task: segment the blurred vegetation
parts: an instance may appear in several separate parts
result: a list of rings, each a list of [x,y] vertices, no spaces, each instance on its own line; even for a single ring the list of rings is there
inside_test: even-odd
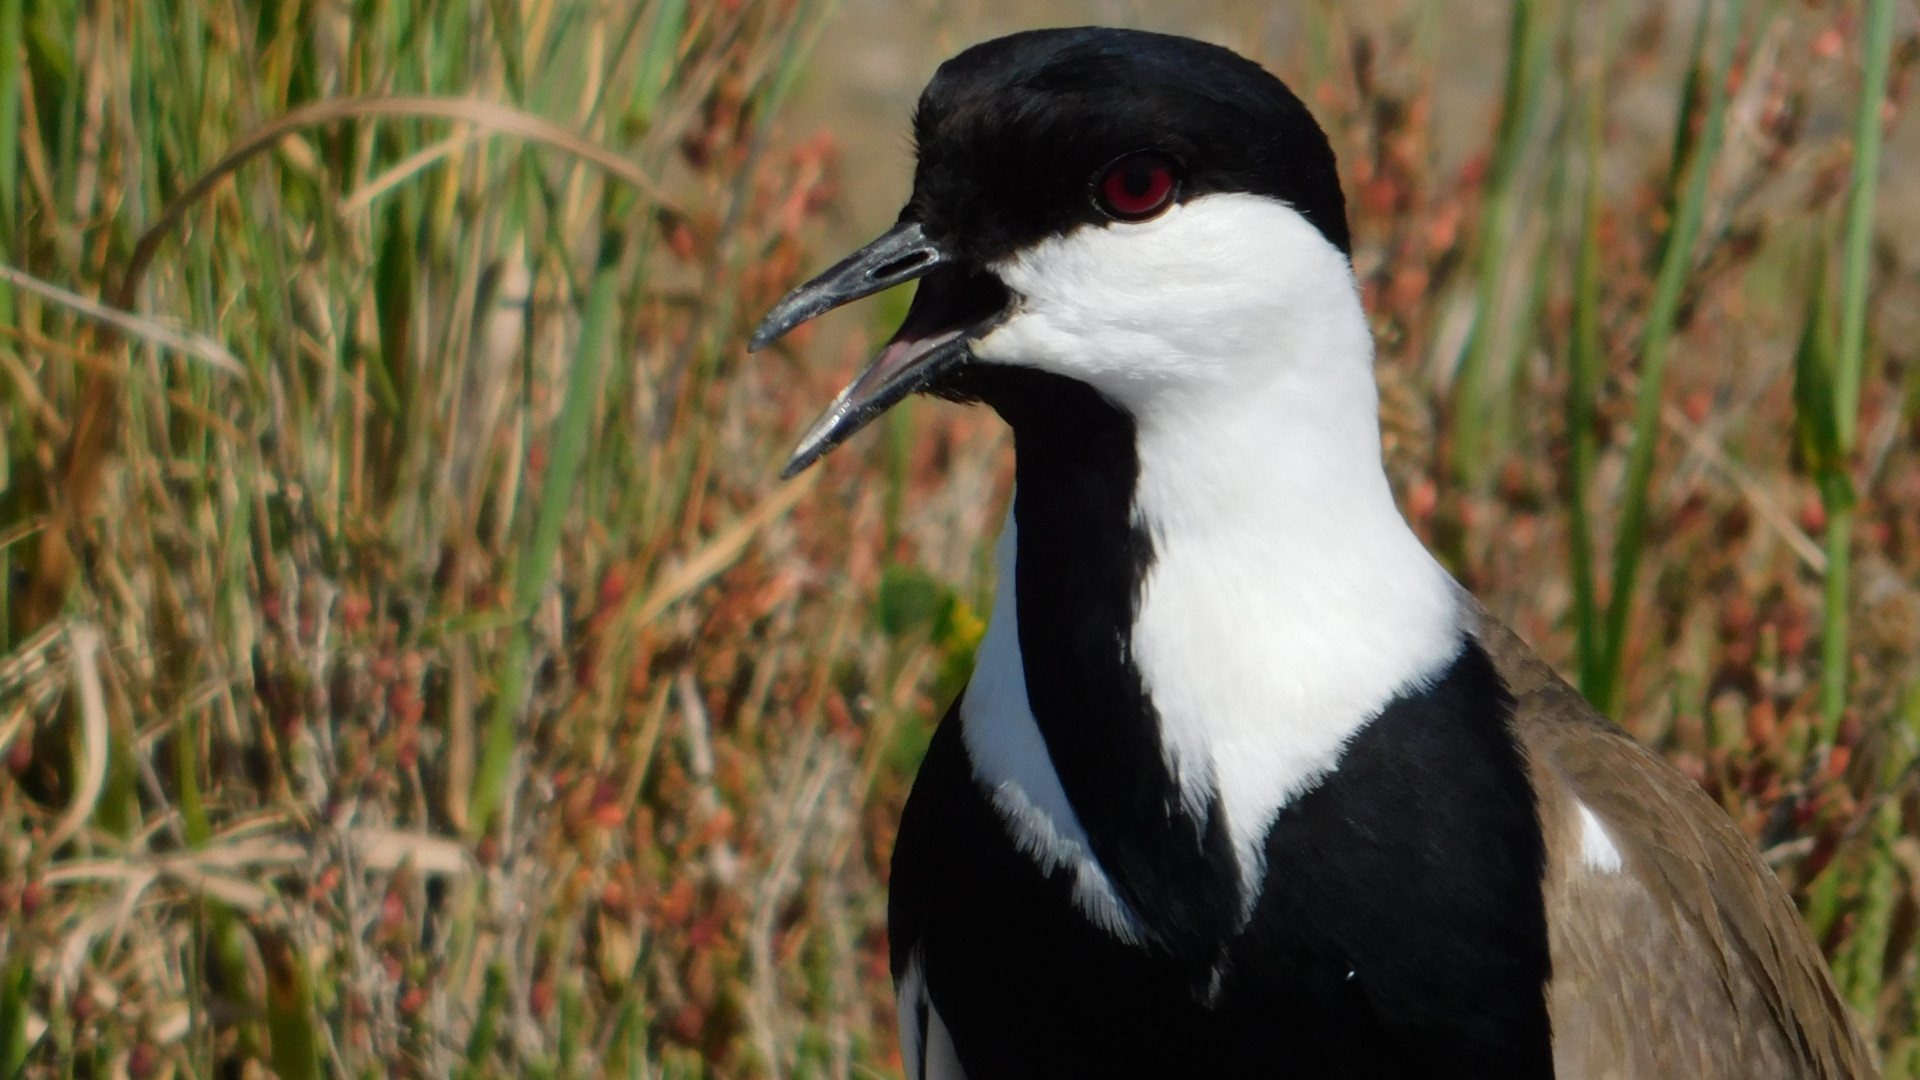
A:
[[[844,146],[778,120],[828,14],[824,0],[496,0],[483,4],[0,1],[0,753],[0,1076],[844,1076],[897,1074],[884,938],[886,854],[912,771],[980,636],[989,543],[1008,494],[1008,445],[990,415],[914,402],[809,475],[778,485],[781,451],[863,353],[862,340],[805,363],[820,334],[746,357],[751,320],[813,263]],[[1511,0],[1507,75],[1480,153],[1445,167],[1435,139],[1440,0],[1412,0],[1374,22],[1301,0],[1287,41],[1232,40],[1296,84],[1336,141],[1356,227],[1356,269],[1378,333],[1387,459],[1410,519],[1456,572],[1608,710],[1700,781],[1751,834],[1795,893],[1895,1078],[1920,1075],[1920,791],[1920,265],[1877,224],[1876,208],[1920,196],[1900,169],[1878,167],[1881,131],[1901,122],[1919,46],[1910,5],[1857,2]],[[1666,117],[1663,140],[1634,137],[1650,101]],[[898,295],[876,304],[876,332],[901,312]]]

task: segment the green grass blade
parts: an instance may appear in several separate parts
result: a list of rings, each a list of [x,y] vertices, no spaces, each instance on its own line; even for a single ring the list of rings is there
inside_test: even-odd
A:
[[[524,624],[552,580],[562,532],[571,505],[599,401],[601,373],[610,344],[619,290],[620,244],[611,233],[603,243],[598,269],[588,297],[580,346],[553,436],[533,537],[517,567],[513,601],[515,617],[523,622],[515,631],[503,661],[469,807],[469,832],[477,836],[485,831],[504,791],[517,735],[515,721],[524,692],[532,641]]]
[[[1667,209],[1671,212],[1674,208],[1701,131],[1697,124],[1703,104],[1701,95],[1707,60],[1707,47],[1712,20],[1713,4],[1702,5],[1688,55],[1690,59],[1678,99],[1678,107],[1664,188]]]
[[[20,159],[19,143],[21,64],[23,57],[23,0],[0,0],[0,260],[11,260],[15,241],[19,203],[18,174]],[[0,311],[1,321],[10,321],[11,311]],[[10,303],[10,297],[0,303]]]
[[[185,836],[189,845],[195,849],[205,847],[212,837],[212,829],[206,814],[199,783],[199,724],[191,712],[182,717],[176,728],[174,751],[176,795],[181,813]]]
[[[1802,457],[1817,480],[1836,469],[1844,469],[1844,457],[1835,423],[1833,372],[1835,355],[1831,306],[1829,300],[1830,285],[1824,245],[1815,240],[1809,260],[1809,294],[1802,332],[1795,352],[1793,385],[1795,436]]]
[[[1873,1030],[1883,983],[1886,951],[1899,892],[1901,869],[1893,846],[1901,836],[1901,803],[1899,797],[1886,797],[1873,815],[1871,858],[1867,864],[1858,913],[1846,949],[1837,970],[1844,994],[1856,1013],[1866,1021],[1867,1030]]]
[[[255,933],[266,971],[266,1020],[271,1043],[270,1062],[279,1080],[320,1080],[320,1041],[316,1032],[312,981],[305,962],[292,941],[281,932],[256,929]]]
[[[1713,63],[1707,71],[1706,106],[1699,137],[1692,141],[1685,166],[1675,171],[1677,191],[1643,339],[1632,443],[1627,465],[1621,514],[1612,561],[1611,589],[1605,623],[1606,638],[1597,680],[1587,693],[1596,706],[1610,715],[1617,708],[1627,632],[1644,544],[1666,366],[1705,211],[1710,176],[1724,136],[1728,78],[1740,32],[1744,0],[1730,0],[1724,6]],[[1711,4],[1702,10],[1702,20],[1712,17]]]
[[[0,1078],[10,1078],[20,1074],[31,1048],[27,1034],[29,999],[32,987],[32,975],[26,950],[15,950],[0,977]]]
[[[23,40],[22,0],[0,0],[0,262],[13,262],[20,209],[18,182],[21,61],[24,57]],[[0,546],[0,656],[10,649],[12,616],[8,583],[13,578],[12,556],[8,546]],[[14,452],[8,437],[23,426],[20,412],[12,416],[0,416],[0,496],[4,496],[11,484],[11,459]],[[13,326],[15,321],[14,300],[11,290],[0,290],[0,326]],[[0,531],[15,524],[12,520],[0,519]]]
[[[1512,250],[1516,219],[1520,213],[1518,183],[1543,105],[1551,38],[1542,5],[1534,0],[1513,0],[1506,82],[1496,145],[1484,192],[1481,233],[1477,240],[1474,322],[1463,352],[1456,381],[1454,432],[1457,477],[1471,487],[1481,487],[1504,434],[1505,416],[1500,406],[1508,383],[1502,378],[1520,344],[1505,339],[1523,331],[1504,325],[1501,308],[1502,292],[1517,271]]]
[[[1826,541],[1828,570],[1822,638],[1821,728],[1825,741],[1832,742],[1847,706],[1851,656],[1848,611],[1853,520],[1850,459],[1856,444],[1860,389],[1865,362],[1866,310],[1870,287],[1871,247],[1882,140],[1882,119],[1887,90],[1894,4],[1891,0],[1868,0],[1862,62],[1862,83],[1856,109],[1853,170],[1843,251],[1838,347],[1833,366],[1832,425],[1836,457],[1820,484],[1828,518]]]
[[[629,107],[641,122],[650,121],[674,71],[676,58],[685,28],[687,12],[687,0],[659,0],[652,4],[653,23],[641,56],[639,71],[634,82],[635,89]]]
[[[1856,442],[1858,405],[1865,350],[1866,315],[1872,254],[1871,250],[1882,143],[1883,115],[1887,96],[1895,3],[1891,0],[1868,0],[1866,33],[1863,41],[1862,82],[1855,118],[1854,157],[1843,256],[1839,323],[1839,344],[1835,385],[1836,429],[1841,447],[1850,452]]]
[[[466,1050],[466,1062],[460,1073],[461,1080],[478,1080],[489,1072],[488,1066],[493,1056],[499,1033],[499,1023],[505,1008],[509,987],[508,969],[505,960],[497,960],[487,968],[481,1004],[470,1033]]]
[[[1920,743],[1920,681],[1907,685],[1896,725],[1885,745],[1881,788],[1884,793],[1872,816],[1870,853],[1860,891],[1860,903],[1851,935],[1835,965],[1843,993],[1870,1033],[1877,1027],[1895,917],[1902,899],[1901,881],[1903,874],[1898,847],[1903,834],[1902,783]]]

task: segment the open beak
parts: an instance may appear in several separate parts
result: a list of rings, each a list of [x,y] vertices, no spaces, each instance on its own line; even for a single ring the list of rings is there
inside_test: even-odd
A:
[[[1009,308],[1011,296],[994,275],[966,267],[924,233],[917,222],[901,222],[876,240],[794,290],[768,313],[750,340],[749,349],[761,349],[799,325],[827,311],[907,281],[922,279],[906,318],[887,345],[837,397],[802,438],[782,472],[783,479],[799,473],[907,395],[930,387],[968,358],[970,343],[998,323]]]

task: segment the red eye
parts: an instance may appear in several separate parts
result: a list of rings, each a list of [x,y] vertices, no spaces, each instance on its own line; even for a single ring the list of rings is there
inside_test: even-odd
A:
[[[1096,185],[1096,201],[1103,212],[1120,221],[1138,222],[1157,216],[1173,202],[1177,187],[1173,164],[1167,159],[1150,151],[1127,155],[1111,164],[1099,178]]]

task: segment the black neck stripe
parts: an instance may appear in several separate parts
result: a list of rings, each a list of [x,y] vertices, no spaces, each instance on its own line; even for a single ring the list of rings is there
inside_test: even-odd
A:
[[[1150,945],[1193,965],[1197,978],[1210,969],[1241,918],[1241,875],[1217,796],[1205,817],[1195,820],[1166,764],[1158,719],[1131,658],[1130,638],[1143,579],[1153,559],[1150,539],[1133,518],[1138,465],[1134,420],[1082,382],[1026,369],[981,366],[966,387],[995,407],[1014,429],[1016,447],[1017,602],[1020,643],[1029,700],[1060,782],[1117,894],[1137,915]]]

